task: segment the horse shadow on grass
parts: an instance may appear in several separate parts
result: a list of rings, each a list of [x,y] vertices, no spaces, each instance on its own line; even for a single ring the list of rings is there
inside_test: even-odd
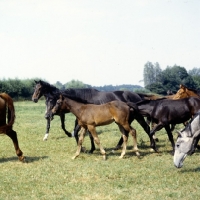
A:
[[[200,172],[200,167],[195,167],[197,168],[184,169],[180,168],[182,169],[178,172],[180,173],[184,173],[193,172]]]
[[[49,156],[34,157],[28,157],[26,156],[24,161],[21,162],[22,163],[32,163],[43,159],[47,159],[48,157]],[[20,162],[15,156],[11,157],[5,158],[0,158],[0,163],[11,162],[15,162],[16,161]]]

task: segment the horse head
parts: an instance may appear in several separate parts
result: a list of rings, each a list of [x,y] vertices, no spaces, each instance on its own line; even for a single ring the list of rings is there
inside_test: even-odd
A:
[[[178,168],[179,168],[183,166],[183,162],[185,159],[187,155],[192,155],[195,151],[195,150],[198,140],[200,133],[200,113],[198,113],[195,117],[182,131],[178,131],[178,137],[175,146],[174,161],[174,165]]]
[[[194,89],[190,89],[185,86],[182,84],[180,84],[180,88],[174,96],[173,99],[180,99],[182,98],[193,97],[191,96],[195,97],[199,97],[199,96]]]
[[[32,96],[32,101],[36,103],[37,103],[39,99],[43,94],[43,88],[42,81],[35,81],[36,85],[35,86],[34,92]]]
[[[59,116],[59,113],[55,112],[53,115],[52,110],[56,104],[57,100],[59,97],[59,92],[58,94],[54,94],[54,95],[49,94],[46,96],[46,100],[45,102],[46,106],[45,117],[47,119],[53,120],[53,116],[54,114],[58,114]]]

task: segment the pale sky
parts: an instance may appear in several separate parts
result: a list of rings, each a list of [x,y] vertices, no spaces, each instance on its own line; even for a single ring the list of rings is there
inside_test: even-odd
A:
[[[143,86],[142,82],[144,65],[149,61],[153,63],[158,62],[163,70],[168,66],[178,65],[184,67],[189,70],[195,67],[200,67],[200,0],[0,0],[0,79],[6,78],[15,78],[24,79],[37,77],[45,80],[52,84],[58,81],[64,84],[74,79],[95,86],[130,84]]]

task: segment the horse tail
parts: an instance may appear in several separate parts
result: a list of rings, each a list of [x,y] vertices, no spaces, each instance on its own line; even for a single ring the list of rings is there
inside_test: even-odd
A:
[[[144,119],[144,118],[140,113],[139,108],[138,110],[137,104],[136,104],[132,102],[127,102],[127,104],[130,108],[134,109],[134,117],[137,121],[143,128],[148,135],[149,135],[150,131],[150,127],[149,126]]]
[[[8,129],[12,129],[13,123],[14,125],[15,117],[15,110],[12,98],[7,94],[5,93],[1,93],[0,95],[0,99],[1,97],[5,102],[8,110],[7,113],[7,124],[0,127],[0,133],[5,133]]]
[[[137,107],[136,103],[131,102],[127,102],[127,105],[131,108],[132,108],[137,111],[139,111],[138,107]]]

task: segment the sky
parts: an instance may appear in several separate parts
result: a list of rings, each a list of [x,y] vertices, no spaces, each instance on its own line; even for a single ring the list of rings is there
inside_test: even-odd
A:
[[[177,65],[185,68],[187,71],[200,66],[200,0],[27,0],[0,0],[0,79],[16,78],[21,79],[26,79],[39,78],[52,84],[58,81],[64,84],[72,80],[78,80],[90,85],[96,86],[130,84],[143,86],[143,73],[144,65],[148,62],[159,63],[162,70],[169,66]]]

